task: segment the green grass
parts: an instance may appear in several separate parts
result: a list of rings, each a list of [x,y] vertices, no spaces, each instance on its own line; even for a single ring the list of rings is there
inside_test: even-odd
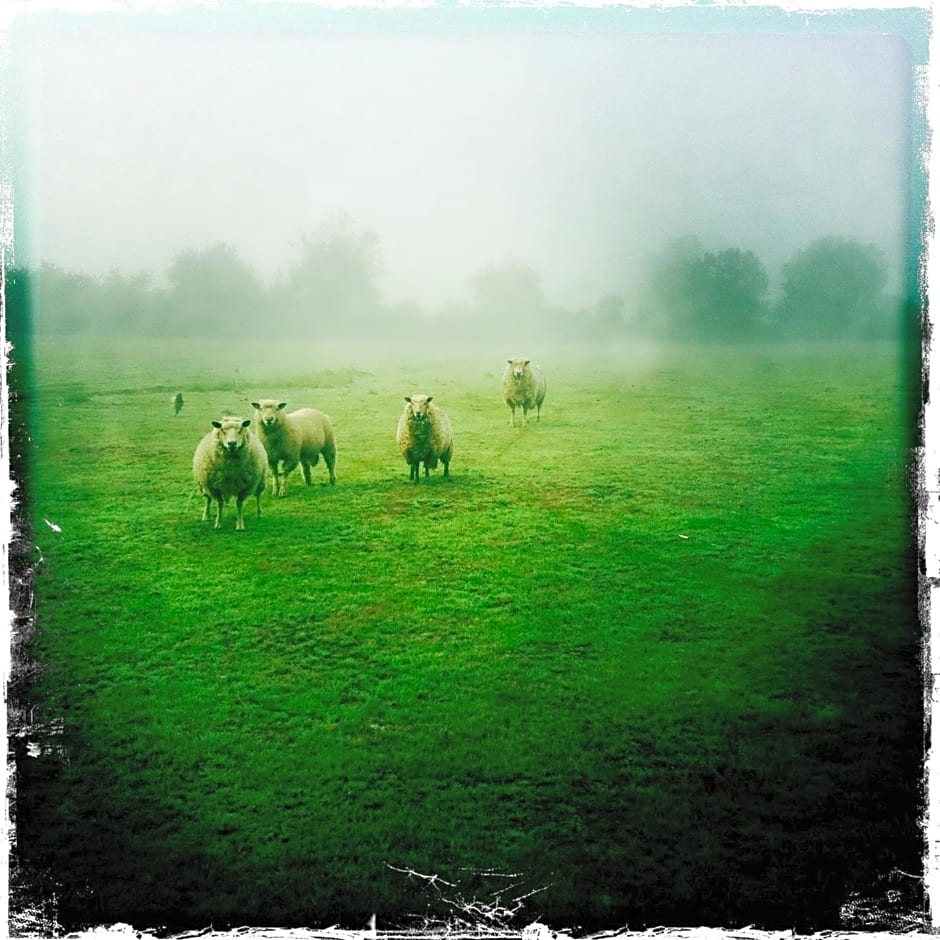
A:
[[[916,871],[922,858],[917,805],[922,724],[914,535],[909,494],[910,380],[894,347],[659,349],[538,353],[550,381],[542,421],[513,429],[497,389],[506,351],[469,348],[451,355],[420,349],[369,359],[349,349],[70,341],[33,347],[33,385],[26,399],[33,445],[26,480],[37,549],[35,656],[45,669],[29,693],[38,720],[64,719],[63,750],[18,761],[17,860],[55,900],[62,923],[360,925],[374,911],[385,926],[434,909],[431,895],[389,865],[460,881],[465,895],[493,889],[467,869],[520,873],[521,891],[539,888],[521,914],[558,925],[697,924],[835,927],[840,904],[894,866]],[[320,464],[308,489],[295,471],[286,499],[265,498],[262,518],[246,508],[246,532],[236,532],[230,503],[219,532],[200,520],[203,500],[192,495],[191,455],[210,420],[264,395],[321,408],[334,419],[339,453],[335,488]],[[393,437],[404,394],[431,392],[456,426],[452,478],[411,483]],[[169,400],[178,387],[187,399],[177,418]]]

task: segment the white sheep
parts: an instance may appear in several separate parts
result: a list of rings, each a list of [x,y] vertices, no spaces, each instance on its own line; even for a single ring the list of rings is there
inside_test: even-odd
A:
[[[197,446],[193,458],[193,474],[196,485],[206,498],[203,520],[208,520],[210,504],[215,500],[218,508],[214,528],[220,528],[223,506],[230,496],[235,496],[237,511],[236,530],[244,530],[243,504],[249,496],[256,495],[257,515],[261,516],[261,497],[266,486],[267,456],[262,443],[250,429],[251,420],[228,416],[211,422],[213,429],[204,436]]]
[[[330,418],[322,412],[312,408],[303,408],[290,413],[285,413],[286,403],[273,399],[263,399],[251,404],[256,410],[256,432],[266,449],[272,476],[272,494],[279,497],[285,496],[287,491],[287,477],[299,463],[307,486],[311,484],[311,468],[317,464],[321,453],[328,470],[330,483],[335,485],[336,442]]]
[[[537,415],[536,421],[540,421],[540,410],[546,394],[546,381],[540,366],[530,364],[531,360],[521,357],[507,359],[508,364],[504,373],[502,387],[503,396],[511,411],[510,425],[515,427],[515,414],[517,408],[522,408],[524,427],[527,422],[527,412],[536,409]]]
[[[410,468],[409,479],[418,484],[420,464],[424,463],[426,478],[431,469],[435,469],[439,461],[443,464],[443,477],[448,478],[453,448],[453,433],[451,423],[446,413],[431,401],[433,396],[417,394],[405,397],[406,405],[398,423],[396,439],[399,449]]]

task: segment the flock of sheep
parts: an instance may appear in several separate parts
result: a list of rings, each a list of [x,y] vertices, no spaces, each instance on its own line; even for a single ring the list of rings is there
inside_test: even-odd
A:
[[[279,497],[286,495],[288,475],[300,464],[306,484],[311,485],[311,470],[323,457],[331,484],[335,484],[336,441],[331,421],[325,413],[309,407],[286,413],[286,403],[272,398],[251,402],[255,413],[254,430],[251,419],[229,416],[211,422],[213,428],[199,441],[193,456],[193,475],[196,486],[206,499],[202,520],[208,520],[211,504],[216,503],[215,529],[220,528],[223,508],[230,497],[236,497],[236,531],[245,529],[243,510],[245,501],[255,495],[258,516],[269,470],[272,478],[272,495]],[[419,483],[422,463],[426,478],[440,463],[447,478],[453,450],[453,430],[447,414],[426,394],[405,396],[406,403],[397,425],[396,443],[409,468],[409,480]],[[540,367],[521,357],[509,359],[503,378],[502,394],[511,411],[510,426],[515,426],[516,410],[521,408],[523,426],[530,411],[535,411],[538,422],[546,391],[545,379]],[[176,415],[181,411],[183,401],[181,392],[173,400]]]

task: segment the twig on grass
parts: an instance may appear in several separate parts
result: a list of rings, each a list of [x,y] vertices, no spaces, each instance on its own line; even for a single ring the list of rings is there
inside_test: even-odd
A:
[[[409,868],[402,868],[394,866],[388,863],[384,863],[390,869],[407,875],[410,877],[415,877],[427,881],[430,886],[437,888],[438,883],[444,884],[448,887],[456,887],[456,884],[447,881],[437,875],[427,875],[415,871]]]

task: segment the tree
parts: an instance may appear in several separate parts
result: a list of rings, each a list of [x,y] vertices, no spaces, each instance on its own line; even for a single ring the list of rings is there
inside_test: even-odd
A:
[[[705,253],[704,247],[697,236],[688,235],[670,241],[654,260],[649,283],[648,324],[654,333],[672,334],[676,333],[683,335],[692,316],[691,303],[695,289],[693,278],[695,268],[701,261]]]
[[[38,331],[49,333],[76,334],[90,332],[99,308],[100,296],[100,287],[97,281],[89,275],[69,272],[49,263],[43,263],[33,282],[31,315]]]
[[[151,272],[146,271],[128,274],[112,270],[98,285],[97,311],[92,328],[94,333],[138,334],[155,332],[162,321],[162,306],[160,292],[155,289]]]
[[[331,329],[343,330],[377,320],[382,312],[382,301],[377,282],[381,271],[379,237],[370,230],[357,231],[348,216],[340,215],[327,221],[311,234],[304,234],[301,239],[300,255],[290,267],[287,276],[280,289],[281,303],[287,305],[288,311],[305,323],[316,322],[329,324]]]
[[[624,332],[625,324],[625,302],[623,297],[618,294],[611,293],[603,296],[596,303],[593,312],[593,324],[598,334],[602,337],[615,336]]]
[[[763,323],[769,278],[763,265],[754,253],[737,248],[730,248],[715,252],[706,252],[695,236],[676,240],[668,245],[654,265],[650,283],[652,307],[660,312],[660,319],[666,332],[678,337],[701,339],[720,339],[745,338],[755,335]]]
[[[472,305],[478,320],[497,324],[512,331],[513,327],[524,329],[536,323],[547,311],[548,306],[538,273],[526,263],[509,260],[497,264],[493,264],[479,271],[470,278]]]
[[[28,450],[26,427],[26,415],[19,412],[16,406],[28,395],[32,381],[32,338],[35,332],[34,309],[36,278],[33,271],[25,267],[10,267],[4,271],[5,338],[8,342],[8,383],[11,409],[10,434],[12,445],[10,450],[11,460],[24,459],[22,455]],[[14,478],[23,479],[23,475],[14,472]]]
[[[693,333],[704,338],[727,339],[750,337],[756,334],[762,323],[765,307],[765,297],[769,287],[769,278],[761,262],[753,252],[731,248],[715,253],[706,253],[696,267],[693,279],[695,285]]]
[[[165,332],[170,335],[205,335],[221,329],[246,328],[256,321],[264,302],[264,290],[250,266],[241,260],[233,247],[222,242],[203,249],[182,251],[174,257],[167,271],[168,288],[164,321]]]
[[[4,287],[6,330],[8,339],[15,344],[22,342],[33,332],[33,303],[36,280],[31,270],[25,267],[11,267],[5,270]]]
[[[869,331],[872,323],[885,308],[884,292],[887,279],[887,263],[883,252],[874,245],[843,238],[827,237],[817,239],[795,254],[782,268],[782,294],[776,309],[776,321],[785,332],[807,338],[826,338],[861,334]]]

